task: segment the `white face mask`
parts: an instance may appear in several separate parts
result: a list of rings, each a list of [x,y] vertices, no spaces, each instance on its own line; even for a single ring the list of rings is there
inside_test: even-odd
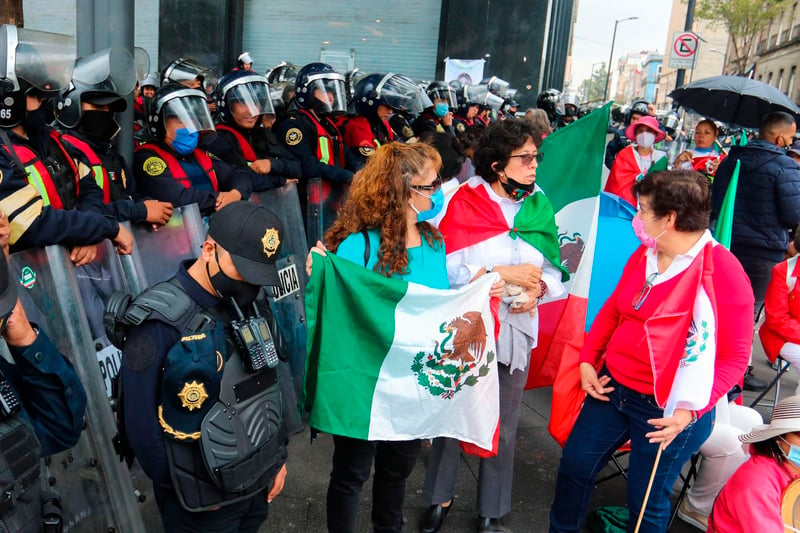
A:
[[[636,135],[636,139],[637,145],[644,148],[648,148],[652,147],[655,141],[655,134],[651,132],[641,132]]]

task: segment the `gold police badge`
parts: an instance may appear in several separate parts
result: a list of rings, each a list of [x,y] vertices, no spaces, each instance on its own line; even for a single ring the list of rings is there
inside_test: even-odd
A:
[[[182,406],[191,411],[195,409],[200,409],[203,403],[208,397],[208,396],[203,383],[193,382],[185,383],[183,389],[178,393]]]
[[[300,143],[303,139],[303,135],[300,129],[296,128],[290,128],[286,133],[285,140],[286,144],[290,146],[294,146]]]
[[[375,151],[374,147],[363,146],[358,148],[361,155],[368,157],[372,155]]]
[[[280,240],[278,231],[274,228],[268,228],[265,233],[261,240],[263,246],[263,250],[265,254],[268,258],[275,254],[280,244]]]
[[[160,158],[154,156],[145,160],[143,165],[143,169],[148,175],[153,176],[158,176],[162,174],[166,168],[166,162]]]

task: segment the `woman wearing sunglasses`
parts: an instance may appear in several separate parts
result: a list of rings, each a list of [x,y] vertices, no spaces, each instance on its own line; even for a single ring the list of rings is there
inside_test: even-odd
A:
[[[658,453],[660,457],[643,517],[641,532],[666,532],[670,516],[669,494],[683,466],[711,434],[717,402],[740,380],[746,368],[752,341],[753,294],[747,277],[735,256],[713,239],[708,229],[710,212],[710,180],[696,171],[676,170],[651,173],[633,186],[633,193],[638,199],[638,211],[633,220],[633,228],[643,245],[629,258],[616,288],[594,319],[580,355],[581,385],[587,396],[563,451],[550,518],[550,532],[578,532],[587,513],[595,477],[617,449],[629,440],[631,449],[627,486],[627,504],[631,519],[628,530],[633,532]]]
[[[478,175],[465,182],[451,199],[439,228],[444,238],[447,252],[447,272],[451,287],[460,287],[489,272],[497,272],[506,283],[506,292],[499,309],[500,329],[497,346],[500,399],[500,424],[498,454],[481,460],[478,488],[478,532],[507,531],[499,519],[510,512],[512,504],[511,492],[515,443],[522,393],[527,377],[531,349],[536,345],[538,332],[537,303],[547,294],[558,296],[564,292],[562,281],[569,276],[561,266],[553,208],[544,193],[535,185],[538,149],[542,141],[542,132],[526,120],[510,119],[491,124],[483,134],[474,155],[474,162]],[[421,530],[427,532],[438,531],[451,506],[460,463],[459,442],[448,438],[434,439],[428,465],[424,494],[430,505],[422,519]]]

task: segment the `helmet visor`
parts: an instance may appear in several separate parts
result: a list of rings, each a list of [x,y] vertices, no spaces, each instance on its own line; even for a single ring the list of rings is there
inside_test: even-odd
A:
[[[230,110],[234,117],[247,118],[256,117],[265,114],[274,114],[274,108],[272,104],[269,88],[266,82],[247,82],[233,87],[227,92],[226,99]]]
[[[376,92],[379,98],[383,100],[386,104],[394,109],[413,114],[419,114],[426,108],[432,105],[428,97],[411,79],[401,76],[391,74],[384,77],[376,88]]]
[[[18,39],[14,69],[18,79],[23,79],[35,87],[43,91],[55,91],[67,88],[71,80],[75,61],[75,38],[63,35],[20,28],[16,29]]]
[[[190,59],[183,58],[175,61],[166,69],[165,74],[166,79],[180,83],[188,87],[200,89],[204,91],[206,95],[210,95],[216,88],[218,81],[218,76],[215,71]]]
[[[178,121],[177,128],[186,128],[191,132],[214,131],[213,122],[208,107],[207,101],[203,98],[199,96],[184,96],[171,99],[165,103],[162,109],[165,126],[170,121]]]
[[[345,113],[347,109],[347,101],[345,87],[345,83],[343,79],[335,79],[323,77],[308,80],[308,91],[313,107],[323,113]]]
[[[116,94],[122,96],[131,93],[136,83],[136,73],[134,59],[126,49],[116,47],[104,50],[79,59],[75,64],[73,79],[89,86],[94,90]]]
[[[432,89],[428,91],[428,95],[431,101],[440,100],[444,100],[453,109],[457,108],[457,101],[456,97],[455,92],[452,87],[447,86],[445,87],[437,87]]]
[[[506,81],[496,77],[493,77],[488,80],[487,86],[489,91],[500,96],[504,96],[509,88],[509,83]]]

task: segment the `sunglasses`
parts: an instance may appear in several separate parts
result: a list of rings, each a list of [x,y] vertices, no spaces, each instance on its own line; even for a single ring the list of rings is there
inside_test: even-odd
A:
[[[659,274],[655,273],[651,273],[647,278],[643,287],[642,288],[633,300],[632,305],[634,310],[638,311],[644,303],[652,289],[655,278]]]
[[[536,161],[540,164],[543,158],[543,154],[519,154],[517,155],[512,155],[508,158],[519,158],[522,165],[525,166],[529,166],[532,162],[535,157]]]
[[[443,181],[442,177],[438,176],[430,185],[416,185],[412,184],[409,186],[413,189],[420,191],[425,191],[434,192],[441,188]]]

